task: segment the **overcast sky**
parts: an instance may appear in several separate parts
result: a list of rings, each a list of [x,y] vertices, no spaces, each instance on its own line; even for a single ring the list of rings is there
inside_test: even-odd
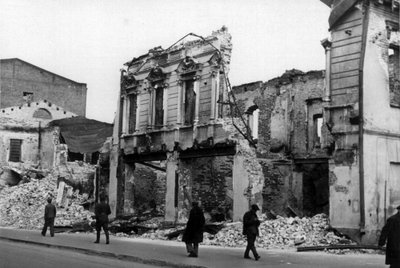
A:
[[[166,48],[190,32],[206,37],[225,24],[232,36],[233,47],[229,77],[233,86],[260,80],[265,81],[280,75],[286,70],[294,68],[304,71],[324,69],[325,62],[324,53],[320,41],[328,36],[328,24],[329,8],[318,0],[151,0],[0,0],[0,58],[18,58],[78,82],[86,83],[88,88],[87,109],[87,117],[106,122],[112,122],[115,114],[119,85],[119,71],[124,63],[147,52],[151,48],[161,45]]]

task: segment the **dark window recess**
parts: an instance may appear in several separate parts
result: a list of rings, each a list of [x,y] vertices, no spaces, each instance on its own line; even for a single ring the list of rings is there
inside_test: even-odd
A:
[[[132,94],[128,96],[129,100],[129,117],[128,119],[129,125],[128,129],[129,133],[133,133],[135,131],[136,123],[137,102],[137,96],[136,94]]]
[[[21,148],[22,140],[20,139],[10,139],[10,150],[9,161],[14,162],[21,162]]]
[[[100,154],[99,152],[95,152],[91,154],[91,159],[90,164],[96,165],[99,159]]]
[[[27,102],[32,102],[33,100],[33,93],[31,92],[23,92],[23,99]]]
[[[164,89],[161,87],[160,87],[155,90],[155,115],[154,128],[158,129],[163,127],[163,119],[164,115],[163,104],[163,95]]]
[[[185,81],[185,96],[184,115],[184,125],[192,125],[194,120],[195,107],[196,95],[194,91],[194,81],[192,80],[189,80]]]
[[[399,47],[395,46],[391,46],[388,51],[389,57],[388,65],[389,77],[390,102],[390,106],[400,108],[400,66]]]
[[[66,161],[70,162],[79,161],[83,161],[84,159],[84,155],[80,153],[70,152],[72,151],[68,150],[68,160]]]

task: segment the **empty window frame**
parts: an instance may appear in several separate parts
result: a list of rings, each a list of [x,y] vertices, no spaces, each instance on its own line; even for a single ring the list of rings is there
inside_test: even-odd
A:
[[[21,162],[21,150],[22,140],[20,139],[10,139],[10,148],[9,161],[12,162]]]
[[[154,110],[154,120],[153,124],[155,129],[159,129],[163,127],[164,117],[164,109],[163,105],[164,101],[164,87],[156,85],[155,87],[154,85],[155,90],[154,95],[155,93],[154,102],[154,106],[153,104]]]
[[[135,132],[136,124],[137,103],[137,95],[135,94],[130,94],[129,96],[128,94],[129,105],[128,124],[128,133],[133,133]]]
[[[183,119],[184,125],[191,125],[194,123],[195,111],[196,98],[196,94],[194,90],[194,79],[184,80],[184,100],[183,115]]]
[[[388,51],[388,63],[389,81],[390,101],[390,105],[393,107],[400,108],[400,66],[399,47],[397,46],[389,46]]]
[[[314,147],[320,147],[321,145],[322,127],[323,123],[323,119],[322,114],[317,114],[313,116],[314,135]]]

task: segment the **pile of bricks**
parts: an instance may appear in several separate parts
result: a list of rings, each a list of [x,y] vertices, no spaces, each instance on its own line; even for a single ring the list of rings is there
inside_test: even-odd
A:
[[[0,191],[0,226],[6,226],[27,229],[39,229],[43,226],[44,220],[44,208],[47,203],[47,199],[49,196],[53,197],[53,203],[55,203],[57,192],[57,181],[54,176],[49,175],[41,179],[33,179],[29,182],[10,187],[7,186]],[[86,201],[87,195],[80,195],[76,190],[69,198],[68,207],[62,207],[56,206],[57,210],[57,215],[55,221],[55,226],[70,226],[74,223],[86,220],[91,220],[92,213],[84,209],[80,204]]]

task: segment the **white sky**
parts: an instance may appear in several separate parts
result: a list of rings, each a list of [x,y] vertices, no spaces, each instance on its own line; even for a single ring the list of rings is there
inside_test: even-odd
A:
[[[328,37],[328,20],[330,9],[318,0],[148,0],[0,0],[0,58],[18,58],[78,82],[86,83],[88,88],[87,109],[87,117],[106,122],[112,122],[115,114],[119,85],[119,71],[123,64],[133,58],[146,53],[150,49],[160,45],[165,49],[188,33],[192,32],[205,37],[225,24],[232,36],[233,47],[229,77],[233,86],[260,80],[265,81],[280,75],[286,70],[294,68],[304,71],[324,69],[325,64],[324,51],[319,41]]]

